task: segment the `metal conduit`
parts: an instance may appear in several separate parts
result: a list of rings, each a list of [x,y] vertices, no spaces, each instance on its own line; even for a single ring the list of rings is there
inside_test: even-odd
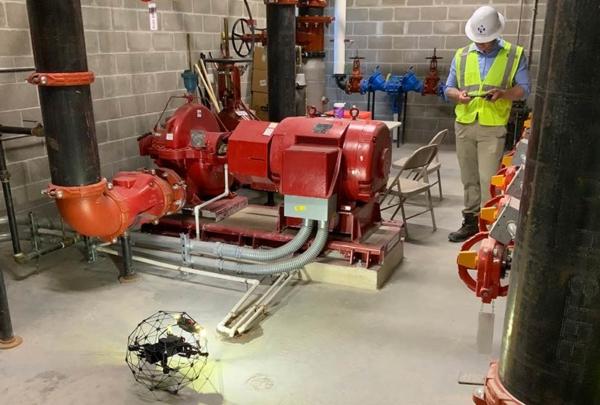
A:
[[[201,268],[209,268],[221,271],[225,271],[243,274],[266,275],[285,273],[302,268],[307,264],[315,260],[324,248],[329,236],[328,228],[326,220],[319,223],[319,229],[312,244],[306,251],[299,255],[289,259],[273,263],[266,264],[252,264],[240,263],[235,261],[203,257],[192,257],[192,264]],[[176,260],[181,260],[180,253],[160,251],[144,251],[149,255]],[[139,250],[134,245],[133,250]]]

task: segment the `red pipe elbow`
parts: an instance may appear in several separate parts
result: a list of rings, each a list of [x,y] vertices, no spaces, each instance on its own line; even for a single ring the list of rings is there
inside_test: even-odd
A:
[[[185,185],[179,176],[173,171],[169,169],[159,169],[154,171],[120,172],[113,179],[112,183],[108,183],[106,179],[91,185],[76,187],[63,187],[50,184],[46,192],[50,197],[55,199],[59,211],[65,222],[81,235],[100,238],[106,241],[110,241],[123,234],[129,227],[154,221],[166,215],[179,211],[185,203]]]

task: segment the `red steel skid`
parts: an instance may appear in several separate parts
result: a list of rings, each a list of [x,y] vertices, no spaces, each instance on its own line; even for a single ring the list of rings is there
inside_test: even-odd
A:
[[[472,398],[475,405],[526,405],[509,393],[500,380],[498,369],[498,365],[496,362],[492,362],[485,381],[484,396],[482,399],[475,393]]]
[[[351,265],[359,262],[366,268],[383,263],[386,253],[400,241],[400,236],[402,232],[402,225],[396,222],[384,222],[381,224],[397,228],[397,236],[379,244],[365,244],[351,241],[341,235],[331,234],[329,239],[324,250],[331,250],[339,252]],[[286,234],[274,231],[260,231],[248,229],[238,228],[218,223],[211,223],[202,226],[201,240],[217,240],[240,245],[246,245],[254,247],[267,246],[276,247],[288,242],[293,238],[293,234]]]
[[[121,235],[131,226],[135,224],[142,224],[155,221],[163,216],[179,211],[185,203],[185,186],[180,177],[173,171],[169,169],[160,169],[151,171],[129,172],[120,172],[113,178],[112,183],[108,183],[106,179],[94,184],[77,187],[67,187],[50,184],[45,194],[56,200],[57,206],[62,217],[75,231],[84,236],[96,237],[109,241]]]

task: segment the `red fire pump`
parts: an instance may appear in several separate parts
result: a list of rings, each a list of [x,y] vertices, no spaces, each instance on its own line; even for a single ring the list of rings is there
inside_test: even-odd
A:
[[[391,161],[391,143],[388,129],[383,123],[371,121],[291,117],[278,124],[260,121],[241,121],[232,134],[224,132],[212,113],[202,105],[191,102],[180,107],[162,128],[157,128],[154,133],[139,139],[141,155],[150,155],[159,166],[172,169],[182,177],[187,185],[187,202],[192,205],[223,192],[224,185],[224,164],[228,163],[231,175],[240,182],[258,190],[275,191],[285,195],[328,202],[327,209],[338,212],[330,222],[332,230],[350,236],[352,240],[358,240],[373,223],[382,221],[376,195],[386,187]],[[281,225],[295,225],[294,220],[281,214]],[[299,211],[295,218],[302,218],[304,214]]]
[[[163,127],[156,127],[153,133],[142,136],[139,140],[140,155],[145,156],[151,156],[158,167],[167,167],[177,172],[187,185],[187,193],[186,197],[188,204],[195,205],[203,199],[215,196],[223,192],[225,175],[224,168],[227,158],[227,140],[230,134],[222,128],[212,112],[200,104],[190,101],[177,109]]]

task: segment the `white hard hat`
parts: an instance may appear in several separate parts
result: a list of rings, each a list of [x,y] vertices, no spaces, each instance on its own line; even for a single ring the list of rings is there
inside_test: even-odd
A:
[[[490,42],[500,37],[505,27],[505,19],[503,15],[490,6],[482,6],[474,12],[471,18],[467,22],[465,28],[466,36],[475,43],[485,43]]]

